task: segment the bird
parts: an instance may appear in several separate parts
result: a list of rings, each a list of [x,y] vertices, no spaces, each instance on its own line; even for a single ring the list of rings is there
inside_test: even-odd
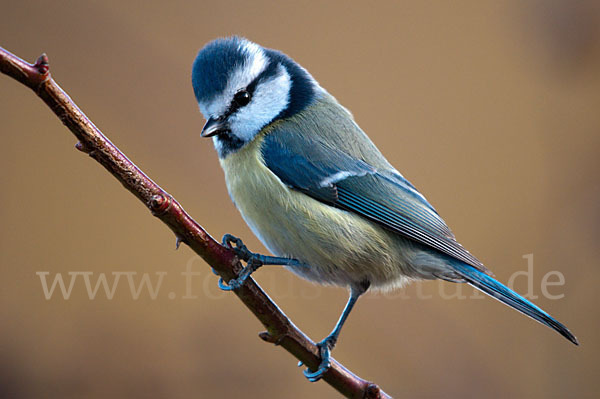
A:
[[[576,345],[579,341],[565,326],[533,303],[496,280],[489,269],[458,242],[448,226],[429,202],[385,157],[355,121],[352,114],[319,84],[308,71],[282,52],[261,46],[243,37],[233,36],[211,40],[198,53],[192,65],[192,86],[200,111],[206,120],[200,136],[212,138],[232,201],[251,230],[275,257],[251,252],[238,237],[226,234],[223,243],[233,249],[246,265],[237,277],[227,282],[220,280],[218,285],[225,290],[237,290],[261,265],[282,265],[301,277],[320,284],[348,287],[349,298],[339,319],[331,333],[317,344],[321,360],[317,370],[305,369],[304,374],[311,381],[319,381],[331,366],[330,357],[343,325],[360,296],[369,290],[388,290],[400,288],[415,280],[444,280],[455,283],[466,283],[554,330]]]

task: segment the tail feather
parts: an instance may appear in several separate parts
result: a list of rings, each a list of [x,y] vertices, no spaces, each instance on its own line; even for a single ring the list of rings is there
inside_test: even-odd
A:
[[[534,304],[523,297],[497,281],[493,278],[469,265],[458,261],[452,263],[452,268],[471,285],[494,298],[539,322],[555,330],[567,339],[576,345],[579,345],[577,338],[562,324]]]

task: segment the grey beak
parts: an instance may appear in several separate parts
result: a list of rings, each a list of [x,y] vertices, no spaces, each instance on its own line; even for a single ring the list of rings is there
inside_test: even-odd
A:
[[[210,118],[206,123],[203,128],[201,133],[201,137],[211,137],[218,134],[228,131],[229,127],[226,121],[213,118]]]

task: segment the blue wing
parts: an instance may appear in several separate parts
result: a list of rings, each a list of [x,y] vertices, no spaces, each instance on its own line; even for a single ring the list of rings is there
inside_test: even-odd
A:
[[[297,133],[279,130],[266,135],[262,147],[262,152],[266,166],[285,184],[329,205],[355,213],[372,221],[388,229],[464,262],[486,273],[491,274],[480,262],[456,241],[451,231],[435,210],[415,188],[395,170],[378,170],[364,161],[323,143],[314,138],[307,138]]]

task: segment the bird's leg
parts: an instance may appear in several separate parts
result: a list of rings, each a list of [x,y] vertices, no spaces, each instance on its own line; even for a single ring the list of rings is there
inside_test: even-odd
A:
[[[237,278],[232,279],[226,284],[222,278],[220,278],[218,285],[223,290],[229,291],[240,288],[251,274],[259,268],[264,265],[300,266],[304,266],[304,264],[295,259],[281,257],[267,256],[251,252],[248,249],[241,239],[229,234],[225,234],[223,238],[223,245],[233,250],[238,258],[246,262],[246,266],[242,269]]]
[[[351,287],[350,295],[347,303],[339,319],[331,333],[325,338],[317,344],[320,352],[321,362],[317,370],[313,372],[307,369],[303,373],[311,382],[315,382],[321,379],[324,374],[331,366],[330,357],[331,351],[337,342],[341,330],[347,318],[357,301],[359,297],[367,291],[370,285],[370,281],[365,281],[358,285]],[[302,362],[298,364],[301,366]]]

